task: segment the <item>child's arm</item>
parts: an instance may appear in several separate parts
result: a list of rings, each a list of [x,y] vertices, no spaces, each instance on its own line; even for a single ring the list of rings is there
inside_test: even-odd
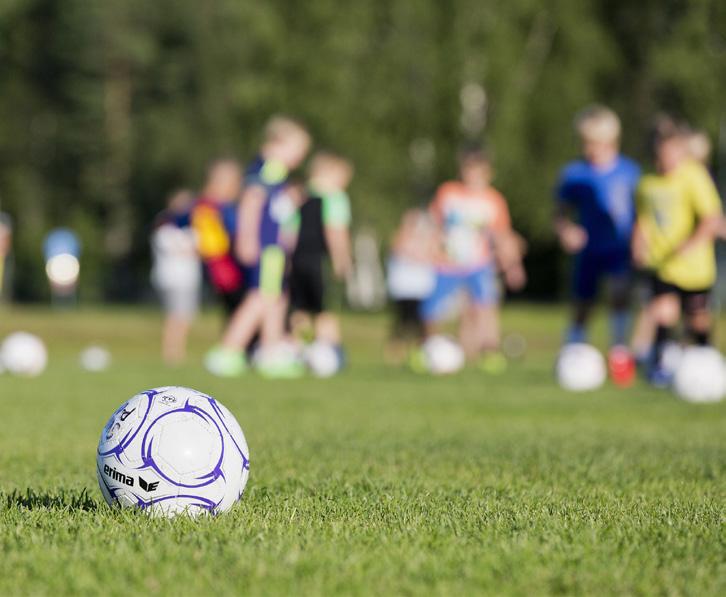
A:
[[[506,286],[510,289],[516,291],[520,290],[525,286],[527,278],[523,265],[523,256],[526,251],[526,242],[512,227],[511,218],[506,200],[500,195],[497,200],[498,204],[497,214],[492,231],[492,242],[494,254],[498,266],[503,275]]]
[[[253,265],[259,260],[260,248],[260,240],[259,235],[262,212],[265,200],[265,190],[259,186],[251,186],[245,190],[242,196],[238,210],[238,228],[235,243],[235,252],[242,265]]]
[[[645,236],[642,231],[641,225],[636,221],[635,226],[634,224],[631,240],[631,248],[632,258],[635,265],[641,268],[645,268],[648,263],[648,251]]]
[[[329,251],[335,276],[342,279],[348,276],[352,269],[352,262],[350,236],[348,227],[337,227],[325,226],[325,233],[326,241]]]
[[[556,206],[554,218],[554,230],[563,249],[568,253],[573,254],[577,253],[583,249],[587,243],[588,238],[587,233],[583,227],[573,222],[569,216],[567,208],[562,202],[558,202]]]
[[[325,238],[332,264],[334,273],[338,278],[342,279],[348,276],[352,269],[352,257],[350,237],[351,212],[350,201],[346,193],[342,191],[323,198],[323,218]]]
[[[719,214],[709,216],[702,218],[698,225],[691,236],[679,246],[675,253],[680,255],[687,252],[701,243],[713,242],[718,235],[722,225],[722,216]]]
[[[505,282],[508,288],[515,291],[521,290],[526,284],[527,279],[526,272],[523,266],[523,257],[526,251],[526,242],[523,237],[512,229],[499,231],[494,237],[494,249],[499,269],[503,273]]]
[[[689,179],[689,196],[699,223],[691,236],[687,239],[676,249],[675,253],[680,255],[703,243],[711,243],[717,238],[722,224],[722,214],[721,201],[716,187],[710,175],[706,169],[700,165],[694,168]]]

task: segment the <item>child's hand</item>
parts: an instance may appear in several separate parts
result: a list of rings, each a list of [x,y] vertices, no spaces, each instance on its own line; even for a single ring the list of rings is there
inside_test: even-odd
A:
[[[557,232],[561,246],[567,253],[572,254],[579,253],[586,245],[588,241],[588,235],[584,228],[571,222],[567,222],[560,225]]]
[[[504,272],[505,283],[508,289],[515,292],[522,290],[526,284],[527,278],[525,270],[521,265],[512,266]]]

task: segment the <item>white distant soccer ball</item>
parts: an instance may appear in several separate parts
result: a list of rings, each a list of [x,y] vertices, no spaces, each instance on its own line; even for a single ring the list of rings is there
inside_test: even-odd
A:
[[[310,371],[314,376],[324,378],[331,377],[340,371],[342,365],[339,352],[333,345],[322,341],[316,341],[307,346],[304,352],[304,356],[305,362]]]
[[[673,386],[678,396],[685,401],[696,403],[702,403],[717,402],[723,399],[726,394],[726,371],[723,357],[719,351],[712,347],[704,347],[693,346],[684,348],[680,362],[675,372]]]
[[[432,373],[438,375],[452,374],[458,372],[464,367],[466,359],[465,354],[462,348],[456,341],[449,337],[440,335],[430,337],[423,345],[422,349],[427,370]]]
[[[7,371],[16,375],[28,377],[34,377],[39,375],[45,370],[48,358],[46,348],[41,339],[34,335],[24,332],[17,332],[8,336],[0,347],[0,360]]]
[[[603,385],[607,376],[607,370],[605,361],[601,353],[593,346],[583,343],[566,344],[561,350],[558,357],[556,367],[556,375],[559,385],[566,390],[578,392],[595,390]]]
[[[97,474],[101,490],[107,503],[124,507],[135,507],[147,510],[153,514],[169,517],[184,513],[193,516],[203,512],[219,513],[227,511],[242,497],[249,475],[249,452],[244,435],[234,416],[220,403],[211,397],[191,389],[180,387],[161,387],[138,394],[118,408],[103,429],[97,452]]]
[[[100,372],[105,370],[110,366],[111,360],[111,356],[108,350],[99,346],[89,346],[81,352],[79,360],[82,368],[90,372]]]

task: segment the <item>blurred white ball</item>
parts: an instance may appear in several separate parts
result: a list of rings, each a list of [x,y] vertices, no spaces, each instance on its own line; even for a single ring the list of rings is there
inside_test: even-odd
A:
[[[558,357],[556,367],[556,375],[559,385],[567,390],[578,392],[595,390],[603,385],[607,376],[607,369],[605,360],[600,352],[592,346],[584,343],[566,344],[561,350]]]
[[[717,402],[723,399],[726,394],[726,371],[723,357],[717,349],[710,347],[691,346],[684,349],[674,377],[673,386],[676,393],[683,400],[694,403],[704,403]]]
[[[422,348],[426,367],[429,372],[438,375],[452,374],[458,372],[464,367],[466,360],[465,354],[461,346],[453,339],[449,337],[441,335],[436,335],[427,339]]]
[[[321,341],[315,341],[305,348],[304,355],[305,362],[310,371],[314,376],[324,378],[331,377],[340,371],[342,365],[340,355],[338,351],[332,344]]]
[[[83,369],[90,372],[100,372],[105,370],[110,366],[111,360],[110,352],[106,349],[100,346],[89,346],[82,351],[79,358],[80,364]]]
[[[0,347],[0,360],[8,372],[19,376],[32,377],[40,375],[46,368],[48,357],[46,348],[41,339],[32,334],[24,332],[17,332],[10,335],[5,339]]]

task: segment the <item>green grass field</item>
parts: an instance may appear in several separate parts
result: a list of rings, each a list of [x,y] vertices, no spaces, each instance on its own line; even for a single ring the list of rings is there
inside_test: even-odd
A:
[[[564,319],[561,312],[541,307],[514,307],[507,312],[506,327],[526,334],[531,346],[526,359],[495,379],[470,370],[454,378],[432,379],[382,365],[381,351],[386,329],[382,317],[357,316],[346,319],[353,366],[337,379],[266,382],[253,376],[232,382],[212,378],[198,365],[201,353],[214,339],[219,323],[210,314],[196,325],[191,365],[178,371],[162,367],[157,354],[159,316],[151,311],[49,313],[43,310],[0,311],[0,335],[18,328],[40,333],[49,343],[52,364],[42,377],[30,380],[0,377],[0,595],[27,594],[253,594],[563,594],[726,595],[726,405],[692,406],[643,386],[624,392],[609,387],[589,395],[569,395],[552,384],[551,367]],[[171,384],[192,386],[215,396],[233,411],[245,431],[253,459],[246,497],[230,514],[215,518],[160,520],[105,506],[95,479],[95,450],[100,430],[115,407],[141,389]],[[90,342],[106,344],[116,360],[109,372],[83,373],[76,363],[79,350]]]

